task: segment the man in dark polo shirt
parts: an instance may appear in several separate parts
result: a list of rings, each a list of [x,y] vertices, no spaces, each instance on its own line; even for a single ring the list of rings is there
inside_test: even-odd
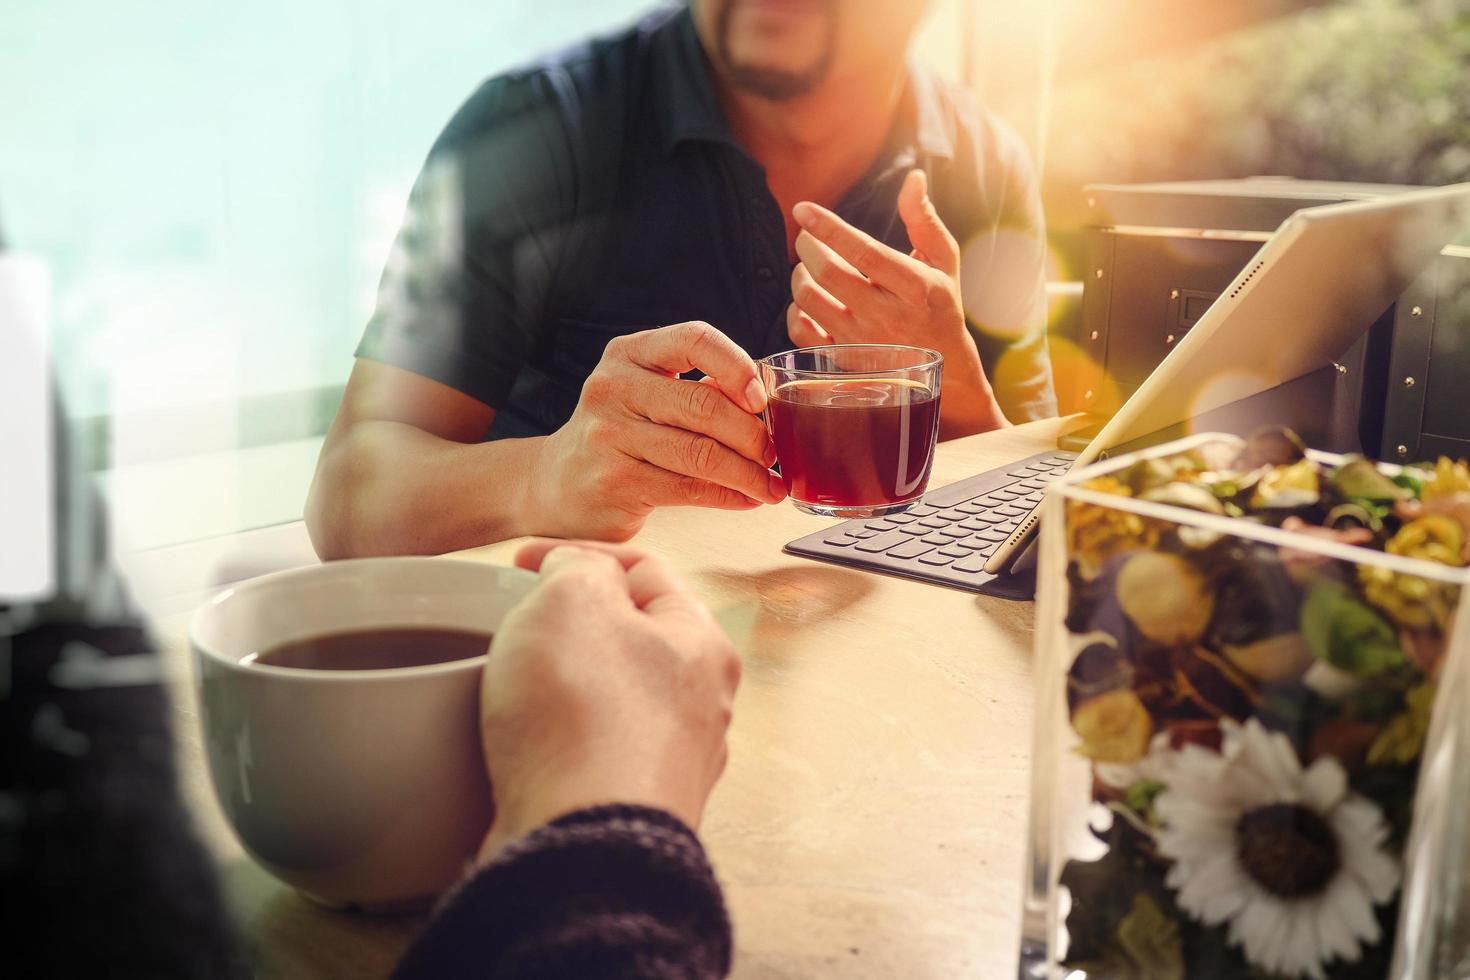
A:
[[[455,115],[429,154],[384,273],[378,307],[362,339],[342,407],[327,437],[308,504],[308,527],[322,557],[450,550],[523,534],[625,540],[657,506],[689,504],[740,510],[783,499],[771,444],[758,415],[766,403],[751,359],[795,346],[857,342],[916,343],[946,355],[940,434],[949,438],[1055,413],[1045,338],[1043,218],[1031,168],[1020,141],[965,96],[906,63],[905,48],[927,4],[911,0],[692,0],[656,12],[630,30],[486,82]]]

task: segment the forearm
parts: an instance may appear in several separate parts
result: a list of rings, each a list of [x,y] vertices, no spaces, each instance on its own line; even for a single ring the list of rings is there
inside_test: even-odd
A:
[[[395,977],[515,977],[524,980],[573,976],[629,980],[712,980],[727,975],[731,960],[731,933],[720,890],[697,838],[684,824],[665,812],[642,807],[606,806],[571,813],[510,844],[453,895],[399,965]]]
[[[322,559],[398,554],[439,554],[536,532],[526,518],[531,479],[544,437],[468,444],[443,439],[410,425],[393,421],[363,420],[328,440],[307,500],[307,522],[313,543]]]

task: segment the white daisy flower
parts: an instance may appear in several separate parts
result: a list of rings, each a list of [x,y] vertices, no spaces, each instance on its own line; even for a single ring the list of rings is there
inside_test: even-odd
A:
[[[1195,745],[1184,746],[1170,770],[1170,783],[1154,803],[1162,825],[1157,837],[1159,852],[1174,861],[1166,879],[1185,911],[1208,925],[1229,922],[1229,937],[1251,963],[1280,976],[1325,980],[1323,964],[1335,958],[1356,961],[1364,944],[1374,944],[1382,938],[1372,905],[1390,900],[1399,886],[1399,862],[1381,848],[1389,832],[1381,811],[1370,801],[1349,790],[1345,771],[1335,758],[1324,756],[1304,770],[1289,740],[1252,719],[1241,725],[1228,719],[1221,722],[1223,743],[1219,754]]]

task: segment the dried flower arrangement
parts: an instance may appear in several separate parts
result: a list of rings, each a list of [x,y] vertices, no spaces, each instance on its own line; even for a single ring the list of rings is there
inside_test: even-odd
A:
[[[1086,978],[1378,978],[1388,969],[1418,768],[1460,585],[1390,568],[1104,506],[1095,494],[1117,495],[1276,527],[1300,535],[1456,568],[1470,565],[1470,466],[1442,459],[1433,467],[1381,467],[1358,457],[1331,466],[1309,456],[1291,432],[1271,429],[1241,441],[1208,442],[1082,483],[1094,501],[1065,500],[1068,596],[1066,624],[1074,649],[1067,675],[1067,707],[1076,752],[1090,761],[1093,801],[1111,810],[1110,826],[1093,831],[1105,847],[1100,858],[1067,860],[1060,877],[1070,896],[1065,967]]]

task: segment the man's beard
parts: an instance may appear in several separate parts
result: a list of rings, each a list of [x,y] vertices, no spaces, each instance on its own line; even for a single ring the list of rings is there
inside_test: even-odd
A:
[[[732,60],[729,42],[729,25],[733,10],[733,3],[725,3],[720,10],[717,23],[717,53],[729,81],[735,88],[772,101],[786,101],[806,94],[814,89],[825,77],[833,61],[837,30],[836,13],[830,2],[823,4],[825,16],[823,46],[819,57],[805,69],[794,71],[738,64]]]

